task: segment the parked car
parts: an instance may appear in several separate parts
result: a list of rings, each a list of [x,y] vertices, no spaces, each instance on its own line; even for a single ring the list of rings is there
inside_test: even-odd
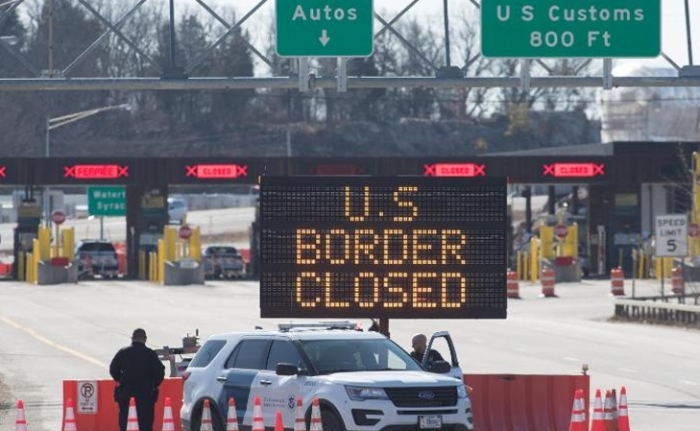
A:
[[[80,278],[92,278],[96,276],[103,278],[117,278],[119,274],[119,263],[117,253],[113,244],[107,240],[93,239],[85,239],[80,241],[76,247],[75,258],[79,261],[78,268]]]
[[[228,279],[239,278],[244,275],[244,260],[236,247],[228,245],[217,245],[206,246],[203,251],[202,256],[206,278],[211,279],[215,279],[224,278]]]
[[[185,221],[188,211],[188,206],[186,201],[182,199],[178,198],[168,198],[168,211],[170,223],[181,224]]]
[[[263,403],[262,415],[265,424],[274,424],[276,412],[281,411],[284,430],[295,429],[296,398],[300,397],[302,412],[308,430],[313,398],[318,398],[323,431],[363,430],[367,431],[437,429],[459,431],[473,431],[474,427],[471,402],[467,388],[463,381],[437,372],[449,373],[450,366],[443,361],[443,370],[428,372],[400,346],[380,333],[358,331],[353,322],[320,322],[296,324],[280,324],[278,330],[255,330],[214,335],[207,340],[184,372],[183,400],[180,416],[183,431],[200,431],[204,401],[209,401],[214,431],[225,431],[229,399],[234,398],[237,420],[242,429],[251,429],[254,400],[259,397]]]

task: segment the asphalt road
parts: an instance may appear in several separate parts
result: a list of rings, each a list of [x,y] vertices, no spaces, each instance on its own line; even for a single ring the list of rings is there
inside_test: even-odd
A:
[[[193,226],[200,226],[202,235],[219,235],[227,233],[247,232],[254,218],[254,207],[236,208],[196,211],[189,211],[187,222]],[[62,226],[71,226],[75,228],[76,240],[87,238],[99,238],[100,232],[100,221],[98,217],[93,219],[77,219],[67,220]],[[115,242],[126,240],[126,226],[124,217],[104,218],[104,237]],[[15,224],[0,224],[0,250],[11,250],[13,246],[13,235]]]
[[[449,329],[455,338],[462,366],[468,373],[577,374],[584,363],[589,365],[593,388],[609,389],[627,386],[632,426],[635,431],[695,431],[700,416],[699,331],[608,322],[613,310],[608,281],[556,286],[559,298],[538,299],[539,286],[522,286],[523,299],[509,301],[509,318],[503,321],[443,320],[392,320],[390,329],[392,338],[408,349],[413,333]],[[204,286],[168,287],[126,282],[96,282],[59,286],[34,286],[8,283],[0,285],[0,371],[9,391],[9,409],[0,412],[0,431],[11,431],[14,426],[14,405],[19,398],[25,401],[31,431],[59,431],[61,426],[62,380],[108,378],[107,366],[116,349],[129,343],[130,330],[139,325],[147,329],[151,348],[177,344],[185,333],[198,329],[203,337],[219,332],[252,328],[256,325],[271,327],[282,319],[259,319],[257,282],[208,283]],[[656,285],[638,286],[638,294],[652,293]]]

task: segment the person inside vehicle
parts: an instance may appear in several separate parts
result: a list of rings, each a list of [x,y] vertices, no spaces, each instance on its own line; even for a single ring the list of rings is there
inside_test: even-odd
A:
[[[427,344],[427,338],[425,334],[420,333],[413,336],[412,341],[412,346],[413,350],[409,353],[419,364],[423,364],[424,355],[426,354]],[[428,358],[426,365],[428,369],[434,362],[439,361],[444,361],[442,356],[437,350],[431,349],[427,352]]]

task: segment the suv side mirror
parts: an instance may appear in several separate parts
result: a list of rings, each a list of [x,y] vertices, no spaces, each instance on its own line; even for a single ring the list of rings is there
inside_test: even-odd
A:
[[[297,366],[293,364],[289,363],[278,363],[276,367],[276,373],[277,375],[286,376],[290,376],[299,374],[299,370]]]
[[[445,361],[435,361],[429,366],[428,371],[431,372],[441,374],[445,374],[450,372],[451,371],[451,367],[449,363]]]

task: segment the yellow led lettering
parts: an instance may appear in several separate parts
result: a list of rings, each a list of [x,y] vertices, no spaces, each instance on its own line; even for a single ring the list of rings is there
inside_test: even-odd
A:
[[[442,263],[443,265],[450,264],[466,264],[466,261],[461,253],[466,244],[467,238],[465,234],[463,234],[461,230],[457,229],[452,230],[446,229],[441,232],[441,249]]]
[[[387,291],[387,296],[391,296],[392,301],[385,300],[383,304],[383,308],[402,308],[407,301],[408,303],[408,294],[403,287],[394,284],[399,284],[398,279],[402,279],[403,283],[405,283],[409,273],[403,272],[396,272],[394,273],[388,273],[384,280],[383,284]],[[397,296],[397,300],[392,300]]]
[[[347,261],[351,259],[350,240],[345,230],[343,229],[332,229],[326,236],[325,259],[330,261],[331,264],[338,265],[344,265]],[[342,243],[342,253],[338,253],[343,256],[338,258],[338,254],[334,255],[332,245],[334,244],[334,240]]]
[[[331,278],[331,273],[326,272],[325,277],[325,303],[327,308],[350,308],[350,303],[345,301],[336,301],[332,299],[333,289]]]
[[[428,273],[414,273],[412,280],[412,304],[414,308],[437,308],[437,302],[431,302],[421,294],[431,294],[434,288],[421,286],[421,279],[432,278],[436,278],[438,273],[430,272]]]
[[[322,280],[321,277],[318,277],[315,272],[303,272],[297,276],[295,285],[296,301],[301,307],[306,308],[315,308],[322,300],[321,298],[317,297],[310,301],[304,299],[304,286],[305,282],[311,281],[315,283],[317,286],[322,284]]]
[[[370,188],[366,186],[363,188],[362,201],[362,215],[352,215],[352,200],[353,192],[349,186],[345,186],[344,191],[344,212],[346,217],[355,222],[360,222],[364,221],[367,216],[369,216],[370,208]]]
[[[428,243],[420,243],[421,236],[433,235],[437,235],[437,231],[433,229],[419,229],[413,231],[413,244],[412,263],[415,265],[434,265],[438,264],[438,259],[432,259],[422,258],[419,256],[421,250],[432,250],[432,244]]]
[[[383,264],[388,265],[402,265],[409,257],[409,238],[402,229],[389,229],[384,231],[383,236],[383,241],[384,245],[383,250],[383,257],[384,261]],[[392,242],[392,237],[396,238],[394,241],[399,245],[400,249],[401,258],[392,259],[392,252],[397,248],[389,246]]]
[[[375,247],[380,244],[380,237],[371,229],[362,229],[360,230],[356,230],[354,234],[354,263],[356,264],[367,263],[380,264],[380,262],[375,254]],[[365,262],[360,258],[365,255],[371,262]]]
[[[317,263],[317,261],[321,259],[321,235],[317,234],[315,229],[297,229],[296,234],[296,264],[304,265],[305,264],[312,265]]]
[[[459,308],[466,303],[466,279],[459,273],[443,273],[441,277],[441,304],[443,308]],[[459,300],[455,302],[448,302],[448,292],[452,292],[457,289],[459,294]],[[458,286],[454,285],[455,280],[458,284]],[[454,294],[450,296],[454,299],[455,295]],[[452,281],[452,285],[450,285],[450,281]]]
[[[405,208],[409,209],[406,215],[397,216],[393,217],[393,222],[409,222],[418,216],[418,207],[414,205],[413,201],[407,200],[402,200],[401,197],[402,194],[412,193],[416,193],[418,190],[418,188],[414,186],[401,186],[397,190],[393,192],[393,199],[397,204],[400,208]]]
[[[354,297],[355,301],[360,308],[373,308],[379,300],[379,279],[371,272],[362,272],[354,279]],[[366,296],[362,294],[363,287],[362,282],[363,279],[371,279],[372,283],[371,292],[372,292],[371,296],[372,300],[370,301],[363,300]]]

